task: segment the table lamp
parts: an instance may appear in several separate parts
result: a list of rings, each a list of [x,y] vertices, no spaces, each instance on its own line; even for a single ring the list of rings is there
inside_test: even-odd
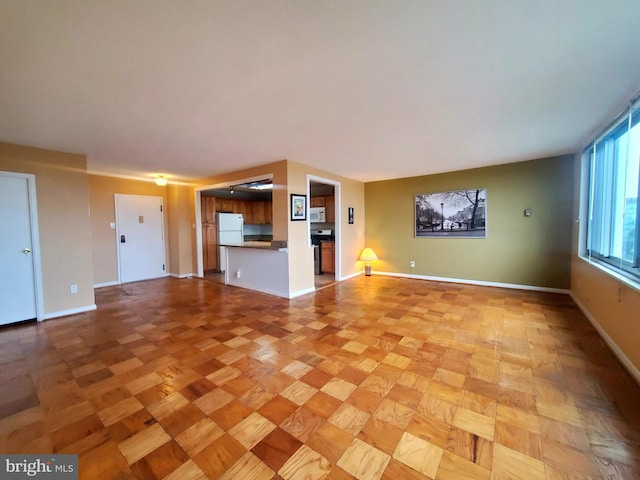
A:
[[[365,262],[365,276],[371,276],[371,261],[379,260],[372,248],[367,247],[363,249],[362,253],[360,255],[359,260]]]

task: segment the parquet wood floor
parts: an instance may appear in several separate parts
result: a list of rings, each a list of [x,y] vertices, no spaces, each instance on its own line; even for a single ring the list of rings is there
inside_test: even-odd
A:
[[[78,453],[82,479],[372,479],[640,479],[640,388],[622,368],[568,296],[375,276],[355,278],[291,301],[198,279],[163,279],[97,290],[97,311],[0,330],[0,451],[6,453]]]

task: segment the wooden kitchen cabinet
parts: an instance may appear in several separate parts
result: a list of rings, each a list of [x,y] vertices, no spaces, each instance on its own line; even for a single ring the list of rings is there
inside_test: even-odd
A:
[[[325,205],[325,197],[323,196],[314,196],[310,198],[310,206],[311,208],[318,207],[324,207]]]
[[[240,200],[235,200],[234,202],[234,206],[233,213],[242,214],[244,218],[244,222],[246,223],[250,223],[251,222],[247,222],[247,216],[248,218],[250,212],[250,208],[246,208],[251,205],[247,202]]]
[[[259,224],[265,224],[265,201],[253,201],[251,207],[252,207],[253,221],[250,223]],[[248,223],[250,222],[245,222]]]
[[[201,196],[202,242],[203,270],[207,271],[212,270],[217,270],[218,265],[217,254],[216,204],[216,198],[212,196]]]
[[[245,224],[272,224],[272,201],[267,200],[263,201],[253,201],[245,200],[225,199],[210,197],[203,196],[202,213],[203,222],[205,222],[205,207],[204,199],[210,199],[211,207],[206,207],[209,209],[213,208],[210,219],[206,222],[215,222],[215,212],[222,212],[242,214]]]
[[[216,270],[218,269],[217,243],[217,237],[216,224],[211,225],[203,225],[203,265],[205,271]]]
[[[233,213],[235,208],[235,203],[236,201],[232,199],[222,198],[218,198],[216,204],[216,210],[222,212]]]
[[[326,222],[331,223],[335,223],[335,198],[332,194],[327,196],[314,196],[310,198],[310,208],[319,207],[325,207],[326,218]]]
[[[335,243],[328,241],[321,241],[320,249],[321,249],[320,256],[321,254],[321,269],[322,273],[335,273]]]
[[[212,196],[201,196],[201,218],[203,223],[215,223],[216,203],[216,198]]]
[[[273,217],[272,210],[272,201],[265,201],[264,204],[265,204],[264,213],[264,223],[267,224],[272,224],[272,215]]]
[[[334,223],[335,221],[335,197],[333,196],[326,196],[325,199],[326,222],[330,223]]]

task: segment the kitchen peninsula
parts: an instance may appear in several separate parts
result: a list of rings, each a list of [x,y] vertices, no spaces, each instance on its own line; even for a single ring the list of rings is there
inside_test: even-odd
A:
[[[289,297],[288,272],[288,250],[286,241],[274,241],[270,242],[260,241],[245,241],[243,245],[227,246],[225,277],[225,284],[245,288],[283,297]]]

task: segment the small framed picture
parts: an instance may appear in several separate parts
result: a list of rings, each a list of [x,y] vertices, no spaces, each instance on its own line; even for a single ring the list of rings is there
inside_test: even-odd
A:
[[[305,221],[307,218],[307,213],[306,202],[307,198],[306,195],[291,194],[290,205],[291,211],[291,221]]]

